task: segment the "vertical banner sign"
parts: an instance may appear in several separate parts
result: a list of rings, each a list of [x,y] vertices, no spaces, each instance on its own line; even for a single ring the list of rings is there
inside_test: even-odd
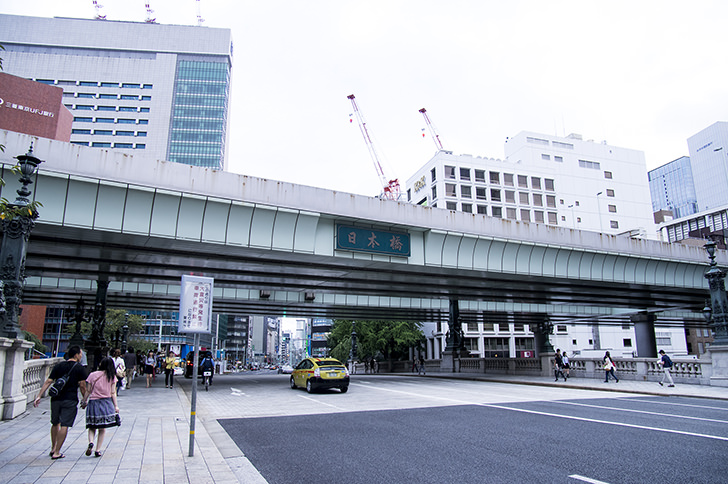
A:
[[[181,285],[179,319],[178,332],[183,333],[211,333],[212,309],[213,278],[187,275],[183,275]]]

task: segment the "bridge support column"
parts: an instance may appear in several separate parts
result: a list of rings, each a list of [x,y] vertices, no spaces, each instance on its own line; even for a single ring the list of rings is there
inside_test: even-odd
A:
[[[641,312],[630,317],[631,322],[634,323],[637,354],[638,357],[645,358],[656,358],[657,354],[656,339],[654,325],[656,318],[655,313]]]
[[[441,367],[444,372],[459,372],[459,358],[463,352],[467,355],[464,345],[462,326],[462,320],[459,313],[459,303],[457,299],[450,299],[449,304],[449,319],[448,323],[449,327],[446,340],[446,349],[442,352],[441,363]]]

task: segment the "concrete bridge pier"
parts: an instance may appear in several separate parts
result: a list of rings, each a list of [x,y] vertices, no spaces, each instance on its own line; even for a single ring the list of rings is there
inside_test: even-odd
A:
[[[638,357],[647,358],[657,358],[656,338],[654,329],[656,317],[655,313],[641,312],[630,316],[630,320],[634,324],[637,354]]]

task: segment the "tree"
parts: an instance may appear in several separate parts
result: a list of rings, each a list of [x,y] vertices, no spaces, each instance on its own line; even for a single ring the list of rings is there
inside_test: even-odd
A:
[[[375,357],[380,354],[386,359],[393,359],[408,358],[409,348],[421,346],[425,338],[422,332],[420,323],[407,321],[389,321],[374,320],[370,321],[356,321],[357,359],[364,359]],[[351,345],[352,320],[335,320],[330,334],[327,341],[331,356],[344,361],[348,359]]]
[[[129,328],[128,335],[140,334],[144,328],[143,319],[140,315],[129,314],[128,319],[126,318],[127,311],[123,309],[107,309],[106,316],[106,323],[104,331],[104,336],[107,342],[111,345],[116,338],[116,331],[118,331],[120,340],[123,336],[123,327],[126,323]],[[134,348],[138,349],[142,348]]]
[[[40,339],[34,334],[27,331],[22,331],[24,332],[25,340],[30,341],[34,343],[34,350],[40,353],[44,353],[48,352],[48,347],[44,345]]]

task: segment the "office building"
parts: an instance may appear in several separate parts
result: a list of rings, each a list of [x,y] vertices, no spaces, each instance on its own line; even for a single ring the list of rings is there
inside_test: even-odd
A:
[[[328,356],[327,340],[333,325],[333,320],[325,318],[313,318],[311,321],[312,328],[311,341],[311,356],[318,357],[324,357]]]
[[[505,143],[505,160],[469,155],[456,155],[448,151],[440,151],[411,177],[406,181],[406,199],[412,203],[523,222],[544,224],[582,230],[597,231],[605,234],[647,238],[656,238],[656,229],[653,219],[643,152],[582,139],[580,135],[572,134],[565,138],[522,131]]]
[[[155,23],[0,15],[0,44],[4,45],[3,66],[6,73],[62,88],[63,103],[73,114],[71,143],[90,147],[122,149],[151,158],[222,170],[225,164],[232,58],[231,30],[196,26],[162,25]]]
[[[717,122],[687,139],[693,175],[695,191],[697,195],[698,211],[702,212],[726,205],[728,205],[728,122]]]
[[[665,216],[661,214],[668,211],[672,213],[672,218],[680,218],[695,214],[698,210],[698,205],[690,157],[683,156],[648,172],[649,186],[653,213],[657,214],[655,220],[657,224],[665,220]]]

